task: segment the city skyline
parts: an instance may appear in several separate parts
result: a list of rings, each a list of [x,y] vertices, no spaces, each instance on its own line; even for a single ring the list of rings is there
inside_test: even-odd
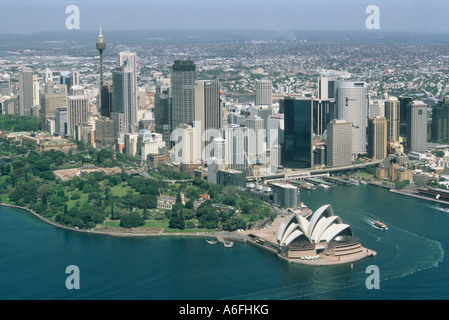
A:
[[[125,2],[97,0],[93,1],[80,0],[75,3],[51,0],[36,2],[27,0],[19,2],[7,0],[2,2],[2,18],[0,34],[26,34],[45,31],[78,31],[76,30],[67,30],[65,23],[70,13],[66,13],[66,9],[73,5],[79,7],[80,23],[79,30],[98,30],[99,24],[106,30],[193,29],[224,30],[234,29],[255,30],[322,30],[345,31],[368,31],[365,23],[370,14],[366,9],[372,4],[379,8],[380,25],[379,32],[396,32],[449,33],[449,27],[446,22],[445,12],[449,9],[449,2],[438,0],[424,2],[415,0],[390,2],[385,0],[379,0],[374,3],[369,1],[345,0],[336,1],[324,0],[315,1],[259,0],[228,1],[224,2],[183,0],[151,1],[134,0]],[[41,19],[50,15],[52,19]]]

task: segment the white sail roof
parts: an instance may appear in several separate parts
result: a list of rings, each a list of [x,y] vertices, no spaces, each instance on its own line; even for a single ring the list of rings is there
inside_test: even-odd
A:
[[[330,242],[335,238],[342,233],[352,235],[352,230],[350,226],[342,223],[342,221],[338,216],[334,216],[332,208],[330,205],[324,205],[314,212],[310,219],[310,221],[298,214],[293,214],[289,221],[286,223],[282,223],[278,231],[277,240],[281,246],[287,246],[300,237],[303,237],[313,243],[318,243],[322,241]]]

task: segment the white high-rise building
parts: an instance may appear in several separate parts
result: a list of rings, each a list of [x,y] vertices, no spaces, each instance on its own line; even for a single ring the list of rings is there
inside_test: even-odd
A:
[[[89,115],[89,105],[88,101],[87,96],[67,96],[67,130],[69,135],[75,138],[75,126],[79,125],[88,121]]]
[[[160,148],[164,147],[165,145],[162,134],[152,132],[149,130],[143,129],[145,130],[139,130],[138,136],[137,149],[137,155],[141,161],[146,161],[149,154],[158,154]]]
[[[256,101],[255,105],[257,106],[262,105],[266,105],[271,106],[272,104],[272,93],[273,89],[272,85],[272,81],[267,79],[263,79],[256,82]]]
[[[284,114],[277,114],[275,115],[271,115],[267,120],[267,149],[272,149],[273,147],[274,146],[279,145],[283,143],[284,120]]]
[[[349,165],[352,163],[353,156],[352,145],[353,141],[352,136],[352,124],[344,120],[334,120],[329,123],[327,130],[327,165],[330,167],[335,167]]]
[[[368,114],[368,118],[385,117],[385,100],[383,99],[377,99],[373,98],[375,99],[369,99]]]
[[[323,100],[330,100],[331,102],[335,102],[335,87],[337,80],[338,79],[334,76],[323,76],[319,78],[318,83],[318,99]]]
[[[387,140],[392,141],[399,140],[400,134],[400,104],[399,100],[395,97],[389,97],[385,102],[385,116],[387,120]]]
[[[427,148],[427,104],[420,100],[416,100],[409,103],[407,107],[407,148],[409,152],[425,152]]]
[[[353,154],[365,154],[367,150],[366,143],[367,113],[367,107],[366,82],[350,82],[338,81],[336,88],[336,100],[338,112],[338,119],[345,120],[348,122],[352,123],[353,143]]]
[[[264,127],[263,119],[258,116],[248,116],[245,120],[245,125],[248,129],[249,138],[248,145],[248,154],[251,162],[258,160],[264,161],[263,155],[266,150],[265,137],[266,137],[265,133],[266,131]]]
[[[247,171],[249,168],[248,145],[249,145],[249,129],[245,127],[230,127],[223,130],[224,137],[225,141],[225,164],[227,168],[243,171]]]

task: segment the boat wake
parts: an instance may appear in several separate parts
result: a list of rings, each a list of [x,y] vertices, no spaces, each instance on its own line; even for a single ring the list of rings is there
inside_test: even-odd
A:
[[[449,208],[445,208],[431,205],[428,207],[439,211],[441,211],[447,213],[449,213]]]

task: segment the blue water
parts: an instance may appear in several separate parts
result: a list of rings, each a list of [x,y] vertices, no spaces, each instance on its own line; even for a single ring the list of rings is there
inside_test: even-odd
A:
[[[314,267],[286,263],[267,252],[247,244],[235,242],[232,248],[208,245],[203,238],[175,237],[143,238],[124,238],[80,233],[56,228],[45,223],[25,211],[6,207],[0,207],[0,299],[127,299],[170,300],[189,299],[226,300],[349,299],[449,299],[449,270],[445,253],[449,247],[449,208],[426,201],[393,194],[387,190],[371,186],[339,186],[326,190],[301,191],[301,201],[314,210],[324,204],[331,203],[336,215],[352,226],[354,235],[360,239],[362,245],[378,252],[377,256],[349,265]],[[67,290],[65,283],[68,276],[65,271],[68,265],[77,265],[80,271],[80,290]],[[378,265],[380,273],[380,289],[368,290],[365,284],[367,277],[366,268],[371,265]],[[371,222],[379,218],[389,226],[388,232],[373,228]]]

